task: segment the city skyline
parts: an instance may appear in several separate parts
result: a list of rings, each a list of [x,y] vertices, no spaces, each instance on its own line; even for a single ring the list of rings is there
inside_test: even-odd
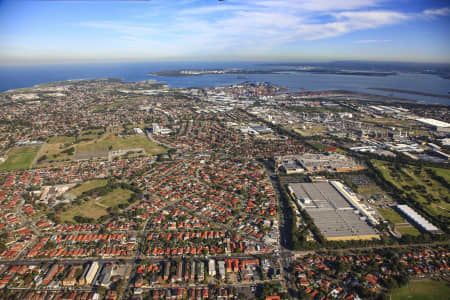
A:
[[[424,62],[450,62],[448,29],[450,24],[450,10],[448,1],[399,1],[355,0],[336,3],[329,1],[284,1],[280,0],[210,1],[187,0],[174,2],[154,0],[150,1],[2,1],[0,5],[0,33],[3,46],[0,52],[0,65],[94,61],[148,61],[157,60],[236,61],[243,60],[276,61],[299,60],[310,61],[349,60],[419,61]]]

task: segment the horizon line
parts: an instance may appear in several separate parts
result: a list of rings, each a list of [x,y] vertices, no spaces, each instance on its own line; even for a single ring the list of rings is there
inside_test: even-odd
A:
[[[33,62],[10,62],[8,63],[0,62],[0,67],[17,67],[34,66],[57,65],[75,65],[92,64],[137,63],[185,63],[189,62],[204,63],[278,63],[282,64],[295,63],[321,63],[344,62],[356,62],[379,63],[417,64],[450,65],[450,61],[433,61],[401,60],[389,59],[385,60],[371,59],[338,59],[340,58],[332,59],[305,59],[252,59],[216,60],[186,59],[144,59],[140,60],[126,59],[108,59],[102,60],[96,59],[76,60]]]

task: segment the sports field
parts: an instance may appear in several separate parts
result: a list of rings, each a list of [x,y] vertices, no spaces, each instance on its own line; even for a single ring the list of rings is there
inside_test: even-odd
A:
[[[391,293],[392,297],[392,300],[425,300],[450,299],[450,285],[442,281],[424,280],[418,280],[416,281],[412,281],[406,286],[396,289]]]
[[[25,146],[23,147],[15,147],[11,149],[7,152],[7,160],[3,163],[0,164],[0,171],[8,171],[15,170],[26,169],[30,168],[38,152],[39,152],[40,146]]]

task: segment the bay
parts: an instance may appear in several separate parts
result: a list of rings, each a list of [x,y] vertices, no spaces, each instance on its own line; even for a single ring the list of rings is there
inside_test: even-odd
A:
[[[140,63],[135,62],[131,63],[105,63],[25,66],[6,66],[0,67],[0,91],[33,86],[42,83],[75,79],[116,78],[120,78],[126,81],[139,81],[151,79],[165,83],[172,87],[212,87],[240,83],[244,81],[267,82],[289,88],[293,91],[300,91],[303,87],[308,91],[333,90],[344,90],[410,99],[428,103],[437,103],[450,105],[450,99],[385,91],[372,90],[368,88],[381,88],[396,89],[443,95],[449,95],[450,89],[450,80],[434,75],[415,73],[400,73],[396,75],[380,77],[374,76],[319,74],[300,72],[287,72],[279,74],[229,74],[175,77],[155,76],[149,75],[149,73],[163,70],[186,69],[216,69],[227,68],[260,69],[265,67],[253,62],[229,62],[223,63],[209,62],[205,63],[197,62],[148,62]]]

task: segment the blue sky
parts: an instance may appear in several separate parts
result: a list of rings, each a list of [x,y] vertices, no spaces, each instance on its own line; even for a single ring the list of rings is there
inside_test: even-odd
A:
[[[256,60],[279,61],[323,61],[344,59],[437,62],[450,62],[450,1],[418,0],[217,0],[177,0],[123,1],[112,0],[94,1],[55,0],[41,1],[0,1],[0,64],[54,63],[80,61],[171,61],[176,60],[219,61]]]

